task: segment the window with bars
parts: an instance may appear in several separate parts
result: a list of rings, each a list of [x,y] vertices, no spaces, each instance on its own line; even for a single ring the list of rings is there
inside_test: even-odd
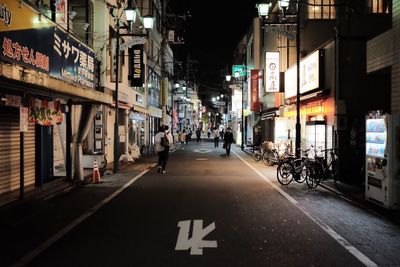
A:
[[[334,19],[336,18],[335,5],[335,0],[307,0],[307,18],[310,19]]]
[[[391,14],[392,12],[392,1],[390,0],[368,0],[368,4],[369,12],[372,13]]]

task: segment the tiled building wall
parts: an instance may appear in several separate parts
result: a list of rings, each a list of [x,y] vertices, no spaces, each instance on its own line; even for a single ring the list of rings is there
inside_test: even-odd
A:
[[[392,69],[392,111],[396,112],[400,112],[400,0],[393,0],[393,30],[392,28],[393,34],[393,49],[394,53]]]

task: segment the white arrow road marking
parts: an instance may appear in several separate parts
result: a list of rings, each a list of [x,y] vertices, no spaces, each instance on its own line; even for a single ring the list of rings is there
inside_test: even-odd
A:
[[[211,152],[211,150],[205,149],[196,149],[198,150],[194,150],[194,152],[201,153],[207,153]]]
[[[192,236],[189,240],[189,235],[191,220],[187,220],[185,221],[179,221],[178,226],[180,229],[176,245],[175,250],[186,250],[191,249],[190,255],[203,255],[203,248],[207,247],[212,248],[217,248],[217,241],[213,240],[203,240],[203,238],[209,234],[209,233],[215,229],[215,222],[211,223],[205,228],[203,228],[203,220],[194,220]]]

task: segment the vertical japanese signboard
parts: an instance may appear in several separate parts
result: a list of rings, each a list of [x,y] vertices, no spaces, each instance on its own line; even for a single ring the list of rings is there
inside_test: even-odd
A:
[[[257,69],[253,69],[252,71],[251,69],[251,105],[250,107],[251,111],[259,111],[259,74]]]
[[[28,130],[28,107],[24,107],[20,106],[20,132],[27,132]]]
[[[66,29],[68,24],[68,14],[67,9],[68,5],[67,0],[55,0],[54,7],[55,5],[56,12],[56,16],[55,14],[56,19],[56,23],[62,26],[62,27]]]
[[[143,85],[144,64],[143,63],[143,45],[141,44],[139,45],[135,45],[130,48],[129,53],[131,64],[130,68],[130,72],[131,86],[134,87],[142,87]]]
[[[280,73],[279,56],[279,52],[266,52],[265,63],[265,80],[266,86],[265,88],[267,93],[274,92],[279,92],[280,86],[280,82],[279,78]]]
[[[14,64],[23,66],[49,75],[55,78],[67,81],[76,85],[85,87],[94,88],[94,62],[95,54],[93,50],[83,44],[60,28],[57,27],[55,23],[51,21],[44,16],[39,16],[38,13],[25,3],[11,0],[0,0],[0,13],[3,14],[0,18],[0,59]],[[65,1],[57,1],[60,8],[67,3]]]

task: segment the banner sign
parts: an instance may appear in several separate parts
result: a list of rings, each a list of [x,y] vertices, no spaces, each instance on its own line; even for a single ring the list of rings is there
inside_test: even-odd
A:
[[[60,107],[60,100],[52,101],[44,101],[31,97],[29,99],[29,123],[36,123],[41,125],[46,126],[54,125],[63,121],[63,119]]]
[[[265,88],[267,93],[275,92],[279,92],[280,86],[280,76],[279,78],[280,72],[280,56],[279,52],[266,52],[265,63],[265,78],[266,86]]]
[[[94,88],[94,63],[95,55],[94,51],[61,29],[57,27],[55,23],[51,21],[44,16],[40,15],[25,3],[17,1],[5,0],[6,4],[0,2],[0,7],[6,11],[7,16],[4,16],[4,23],[0,23],[0,59],[15,64],[47,74],[54,78],[63,80],[79,86]],[[58,1],[60,8],[67,1]]]
[[[67,7],[68,5],[67,0],[55,0],[54,7],[55,5],[56,15],[55,13],[56,23],[60,25],[66,29],[68,24],[68,12]]]
[[[136,45],[131,47],[129,51],[130,60],[131,64],[130,65],[130,74],[131,86],[134,87],[143,87],[144,80],[143,77],[144,72],[143,55],[143,45]]]
[[[20,132],[27,132],[28,130],[28,109],[29,108],[20,106]]]
[[[253,111],[259,111],[259,70],[255,69],[251,70],[251,101],[250,110]]]
[[[292,41],[295,39],[296,39],[296,34],[290,31],[283,29],[282,28],[270,25],[266,24],[268,25],[265,25],[265,30],[266,32],[270,32],[282,35],[283,36]]]

